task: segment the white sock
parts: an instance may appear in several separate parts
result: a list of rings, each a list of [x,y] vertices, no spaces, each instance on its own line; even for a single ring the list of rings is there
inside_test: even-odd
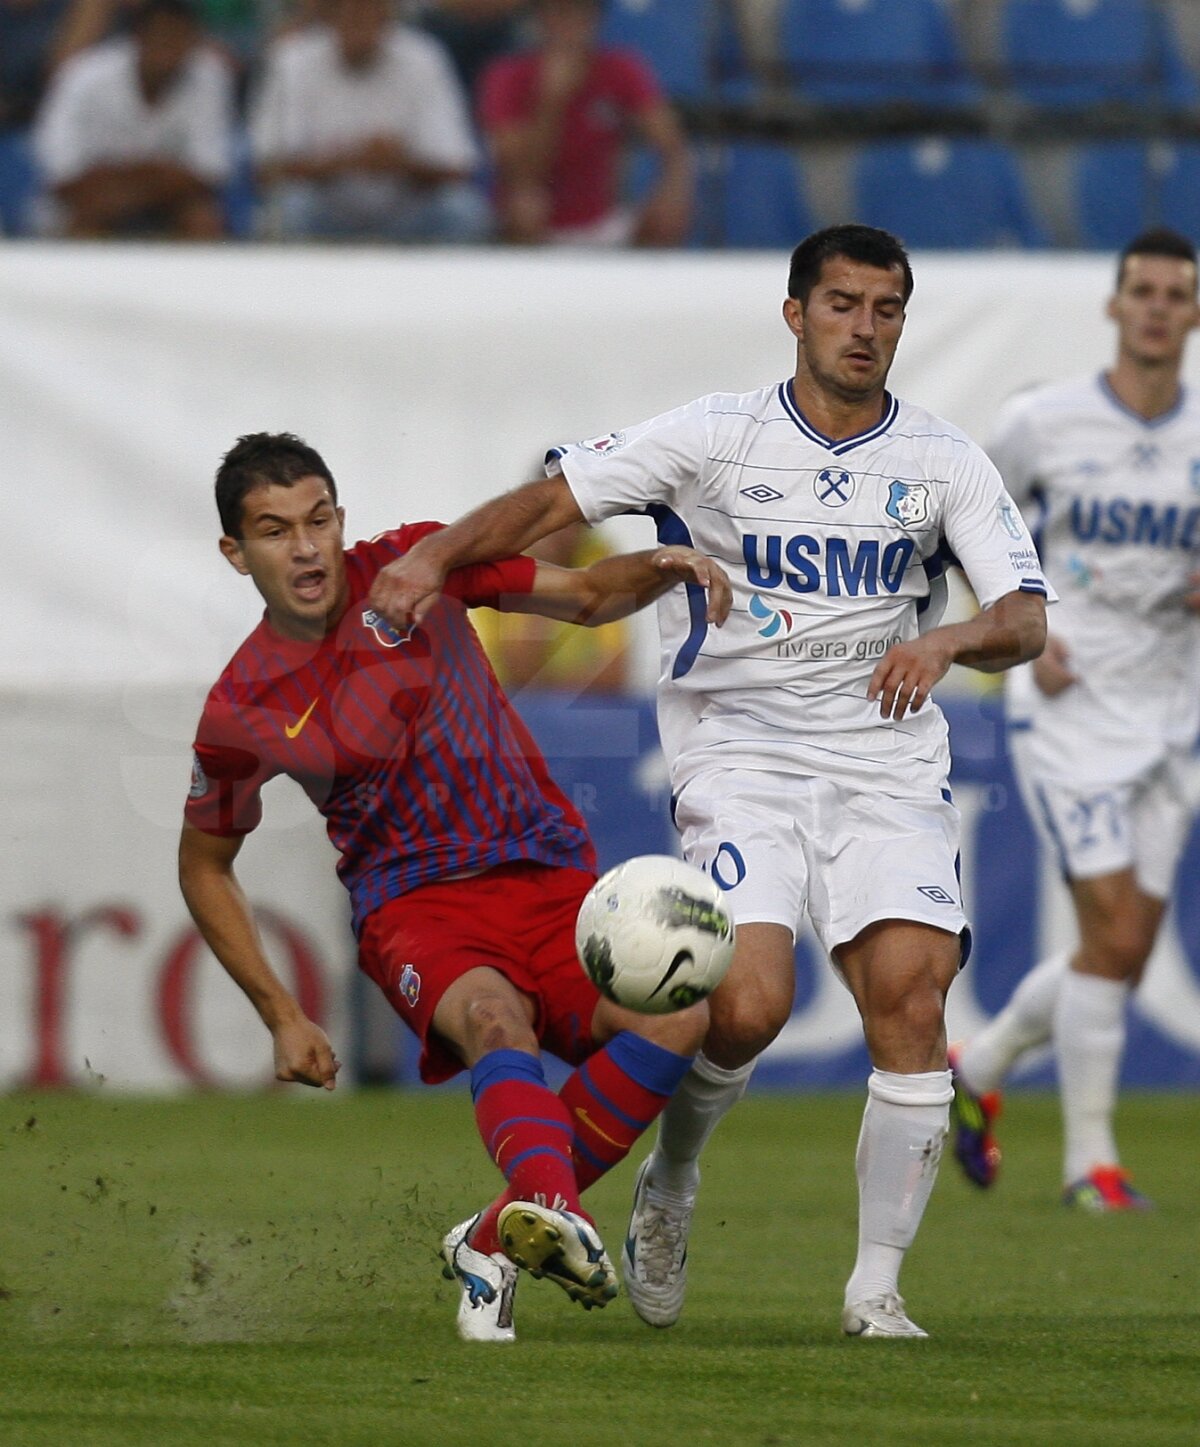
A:
[[[1055,1008],[1072,952],[1065,950],[1036,965],[1022,980],[1000,1013],[975,1037],[961,1048],[958,1071],[972,1091],[982,1094],[998,1088],[1019,1057],[1027,1051],[1048,1042],[1053,1034]]]
[[[744,1096],[756,1059],[731,1071],[716,1066],[700,1052],[660,1116],[658,1136],[648,1176],[656,1188],[686,1194],[694,1190],[699,1180],[698,1158],[709,1136],[723,1117]]]
[[[1120,1065],[1125,1041],[1125,1010],[1130,991],[1128,983],[1070,971],[1065,979],[1056,1013],[1054,1028],[1064,1126],[1064,1183],[1070,1185],[1099,1165],[1116,1165],[1119,1159],[1112,1130]]]
[[[845,1303],[851,1305],[897,1292],[900,1267],[920,1223],[935,1180],[948,1125],[949,1105],[953,1092],[950,1071],[904,1074],[874,1070],[867,1081],[868,1095],[856,1156],[859,1196],[859,1230],[857,1262],[846,1288]]]

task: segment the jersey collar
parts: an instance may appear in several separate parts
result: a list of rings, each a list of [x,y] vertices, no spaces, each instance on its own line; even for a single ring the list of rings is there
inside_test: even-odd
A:
[[[885,404],[882,419],[868,430],[844,439],[831,439],[822,433],[810,423],[794,400],[792,378],[779,383],[779,395],[781,403],[786,413],[805,436],[828,450],[836,456],[842,455],[874,439],[887,431],[896,418],[899,408],[899,401],[888,392],[884,394]]]
[[[1166,411],[1153,418],[1147,418],[1127,406],[1115,392],[1108,381],[1106,372],[1101,372],[1097,379],[1101,392],[1114,408],[1125,416],[1146,428],[1153,429],[1170,422],[1177,417],[1183,408],[1186,397],[1186,389],[1181,382],[1175,403]]]

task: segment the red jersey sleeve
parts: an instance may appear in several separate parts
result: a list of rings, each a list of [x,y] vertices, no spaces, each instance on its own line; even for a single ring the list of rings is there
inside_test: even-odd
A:
[[[491,562],[467,565],[453,570],[446,578],[443,592],[470,607],[487,606],[503,610],[505,598],[526,596],[533,590],[536,567],[535,559],[518,555]],[[445,524],[434,521],[422,521],[380,534],[362,547],[362,554],[373,569],[377,570],[405,553],[424,537],[443,528]]]
[[[251,739],[239,724],[230,706],[210,696],[201,717],[194,746],[192,778],[183,816],[190,825],[207,833],[223,836],[241,836],[256,828],[262,817],[261,788],[274,771],[266,768]]]

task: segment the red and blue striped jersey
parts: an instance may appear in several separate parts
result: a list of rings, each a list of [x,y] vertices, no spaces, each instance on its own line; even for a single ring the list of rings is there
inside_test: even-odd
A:
[[[442,596],[419,627],[398,632],[370,607],[366,597],[377,571],[441,524],[421,523],[388,532],[345,553],[350,602],[338,625],[317,643],[284,639],[264,617],[234,655],[207,698],[196,736],[193,779],[184,817],[195,827],[216,835],[237,836],[253,830],[262,818],[261,787],[279,773],[295,778],[325,818],[329,837],[340,853],[338,873],[351,895],[354,930],[380,905],[425,883],[518,860],[595,871],[595,853],[583,820],[552,779],[539,750],[498,683],[465,612],[472,605],[503,606],[503,598],[530,593],[536,564],[525,556],[461,568],[449,574]]]

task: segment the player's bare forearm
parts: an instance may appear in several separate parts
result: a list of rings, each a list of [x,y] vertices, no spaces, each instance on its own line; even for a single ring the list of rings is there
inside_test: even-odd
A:
[[[232,868],[241,840],[212,836],[185,824],[179,846],[179,881],[184,900],[199,931],[227,973],[248,997],[273,1037],[276,1079],[334,1089],[338,1065],[324,1031],[307,1017],[266,960],[250,906]]]
[[[879,700],[881,717],[897,719],[918,711],[952,664],[959,663],[986,672],[998,672],[1039,656],[1046,642],[1045,601],[1037,594],[1012,592],[966,622],[945,625],[915,639],[892,646],[879,661],[869,682],[867,697],[871,701]]]
[[[652,602],[681,582],[697,584],[707,592],[706,620],[720,626],[728,615],[733,593],[726,572],[716,561],[688,547],[674,545],[600,560],[584,569],[563,569],[539,561],[533,593],[516,605],[519,611],[530,611],[587,626],[598,626],[623,618]]]
[[[548,534],[582,519],[582,514],[563,477],[536,480],[481,505],[446,528],[426,536],[405,555],[381,569],[372,586],[369,603],[394,626],[401,629],[421,622],[439,594],[447,573],[455,567],[521,553]]]

